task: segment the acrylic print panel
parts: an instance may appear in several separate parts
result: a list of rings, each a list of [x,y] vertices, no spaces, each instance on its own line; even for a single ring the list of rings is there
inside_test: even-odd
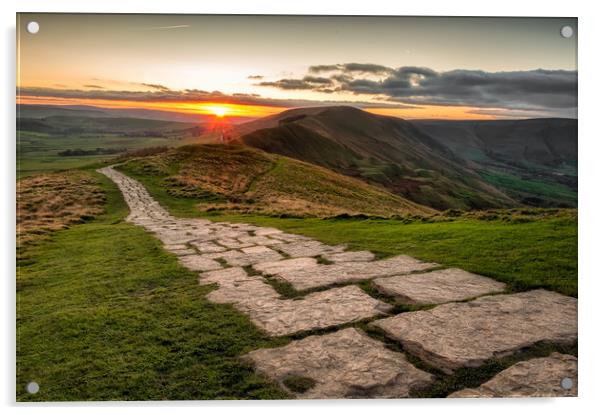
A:
[[[45,14],[17,15],[18,68],[17,97],[17,401],[403,398],[577,396],[577,115],[576,18],[502,18]]]

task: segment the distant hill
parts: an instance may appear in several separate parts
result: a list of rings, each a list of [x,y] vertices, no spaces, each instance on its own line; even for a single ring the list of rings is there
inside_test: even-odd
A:
[[[332,107],[302,108],[286,111],[273,116],[235,126],[231,134],[232,141],[323,166],[336,171],[386,188],[413,201],[439,209],[456,208],[464,209],[517,206],[517,202],[493,186],[469,168],[465,161],[446,146],[420,130],[411,123],[398,118],[375,115],[352,107],[338,106]]]
[[[465,159],[487,181],[497,186],[522,203],[540,206],[577,206],[577,119],[528,119],[524,120],[469,121],[412,121],[418,128],[441,144],[450,148],[456,156]]]
[[[118,134],[152,135],[157,136],[173,134],[192,134],[196,132],[199,136],[204,130],[204,126],[200,124],[158,120],[122,117],[118,118],[108,117],[93,117],[80,115],[76,112],[69,115],[53,115],[37,118],[27,118],[23,117],[17,118],[17,130],[53,134],[79,134],[83,133]]]
[[[25,104],[17,104],[17,118],[44,118],[54,116],[75,116],[99,118],[132,118],[191,123],[195,124],[209,122],[215,120],[213,115],[187,113],[137,108],[104,108],[86,105],[47,105]],[[228,122],[235,124],[250,121],[249,117],[228,117]]]
[[[241,212],[301,216],[368,215],[384,216],[414,214],[433,214],[434,210],[372,186],[362,181],[339,174],[318,166],[244,146],[216,145],[183,146],[157,155],[132,159],[119,167],[130,174],[155,178],[173,197],[198,199],[202,202],[199,207],[205,210],[215,209]]]

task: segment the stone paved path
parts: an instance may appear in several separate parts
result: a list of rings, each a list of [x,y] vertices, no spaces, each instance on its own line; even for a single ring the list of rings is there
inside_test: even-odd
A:
[[[287,233],[277,229],[238,223],[212,222],[208,220],[175,218],[159,205],[140,183],[107,166],[99,171],[117,183],[131,209],[127,220],[148,230],[163,242],[165,249],[176,255],[184,267],[199,272],[199,283],[217,285],[206,297],[212,302],[232,304],[271,336],[306,335],[317,329],[335,330],[327,334],[308,336],[279,348],[253,351],[243,357],[253,363],[257,369],[301,398],[381,397],[391,398],[407,397],[416,389],[425,387],[434,381],[434,376],[414,367],[402,353],[393,351],[355,328],[335,329],[340,326],[369,319],[391,339],[399,341],[405,350],[447,373],[464,366],[475,367],[490,358],[502,356],[542,341],[566,343],[577,339],[576,299],[543,290],[514,294],[490,295],[504,291],[505,284],[457,269],[432,270],[440,265],[402,255],[378,261],[369,251],[346,251],[345,245],[331,246],[304,236]],[[373,287],[390,298],[413,304],[441,304],[429,310],[391,315],[392,306],[373,297],[353,283],[372,279]],[[456,396],[472,393],[486,396],[491,389],[493,394],[521,395],[520,388],[498,389],[486,382],[481,390],[459,391]],[[528,367],[528,375],[537,380],[550,373],[550,365],[540,364],[534,359]],[[311,378],[311,388],[302,391],[287,386],[290,377]],[[299,291],[300,296],[288,298],[278,293],[275,282],[284,283]],[[576,373],[566,369],[576,383]],[[455,302],[479,296],[475,301]]]
[[[518,363],[504,370],[476,389],[463,389],[448,396],[450,397],[542,397],[577,396],[577,358],[571,355],[552,353],[549,357],[533,359]],[[563,386],[563,381],[568,383]]]

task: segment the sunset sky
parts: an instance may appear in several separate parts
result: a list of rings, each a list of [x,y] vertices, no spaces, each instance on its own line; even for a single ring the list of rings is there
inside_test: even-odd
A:
[[[102,107],[155,109],[193,114],[218,114],[229,116],[259,117],[300,106],[349,104],[377,113],[409,118],[491,118],[576,117],[577,96],[576,35],[568,40],[560,36],[560,27],[570,25],[577,30],[577,19],[547,18],[463,18],[280,16],[103,15],[68,14],[20,14],[17,27],[18,56],[17,103],[93,105]],[[26,24],[30,21],[40,22],[40,32],[34,35],[27,33]]]

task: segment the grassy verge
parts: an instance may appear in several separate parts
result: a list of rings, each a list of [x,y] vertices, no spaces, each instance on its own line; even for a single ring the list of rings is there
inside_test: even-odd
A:
[[[401,253],[411,255],[426,261],[433,261],[449,267],[458,267],[508,283],[510,290],[518,291],[537,288],[546,288],[568,295],[577,296],[577,217],[573,214],[562,216],[538,217],[528,221],[510,221],[488,217],[482,218],[461,218],[443,222],[425,223],[421,222],[407,223],[401,220],[379,219],[341,219],[284,218],[254,215],[236,215],[214,212],[210,214],[199,211],[196,206],[201,200],[186,198],[175,198],[166,192],[160,179],[154,177],[131,174],[145,185],[151,194],[176,217],[207,217],[211,219],[253,223],[264,226],[271,226],[288,231],[309,236],[330,244],[347,243],[350,248],[371,250],[381,256],[389,256]]]
[[[27,249],[20,258],[17,281],[17,401],[113,400],[163,400],[284,398],[287,394],[257,374],[237,358],[240,354],[253,349],[281,344],[284,340],[270,340],[231,306],[211,304],[204,297],[211,288],[198,286],[195,274],[180,266],[175,257],[162,249],[159,242],[140,228],[123,222],[127,209],[116,187],[105,178],[98,176],[107,195],[107,213],[94,221],[54,233],[49,240]],[[29,380],[40,383],[40,393],[29,396],[24,389]]]

